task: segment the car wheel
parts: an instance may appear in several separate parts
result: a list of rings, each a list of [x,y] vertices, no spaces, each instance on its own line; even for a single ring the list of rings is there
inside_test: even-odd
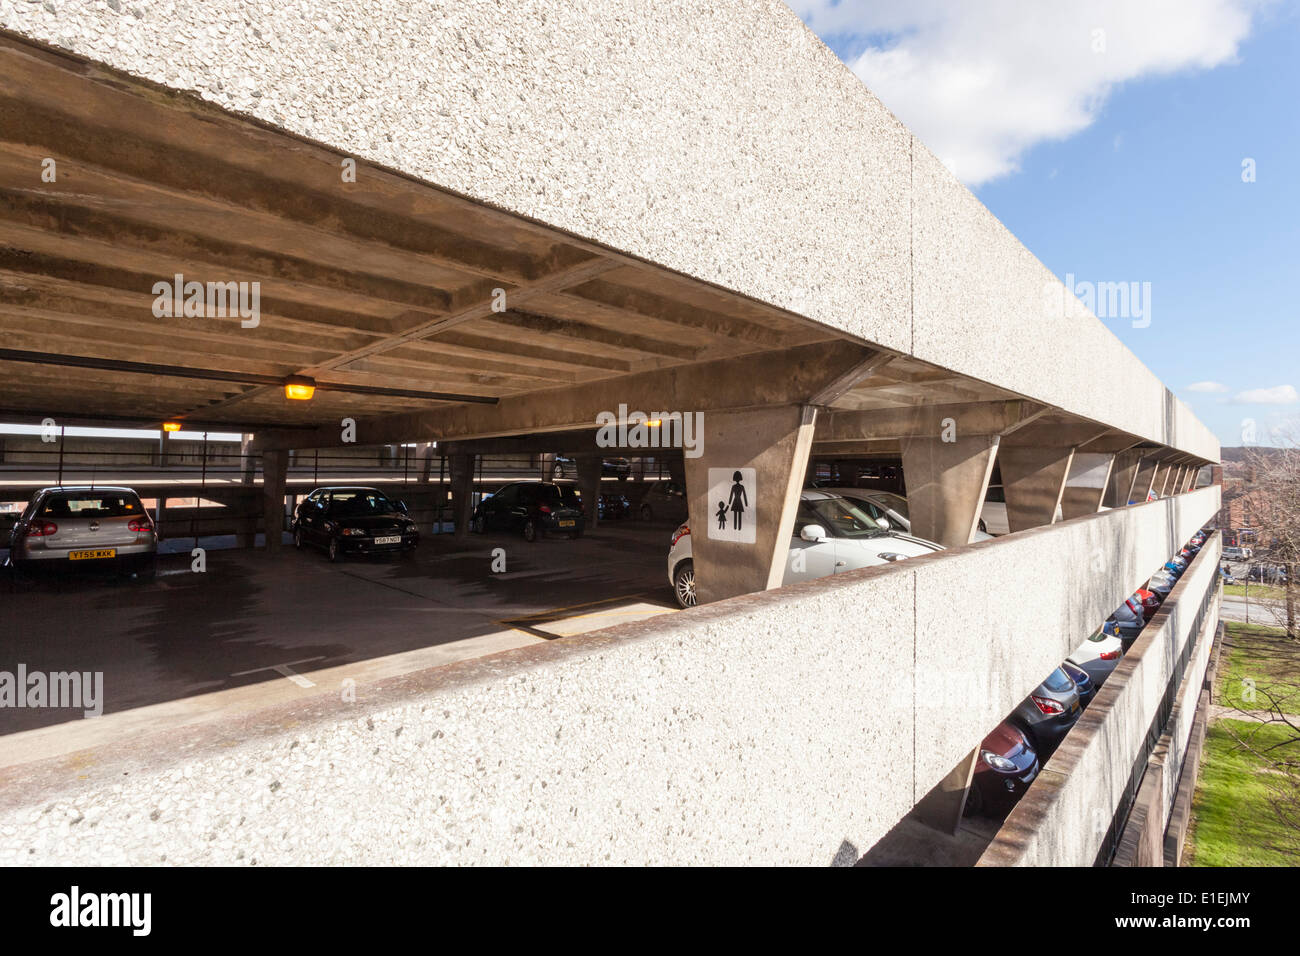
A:
[[[679,564],[674,573],[673,583],[675,598],[682,609],[697,606],[697,598],[692,560],[687,560]]]
[[[526,541],[533,542],[537,540],[539,532],[537,525],[533,519],[527,519],[523,526],[523,536]]]
[[[968,793],[963,812],[963,816],[982,816],[984,813],[984,799],[980,787],[973,782]]]
[[[651,507],[647,504],[643,504],[640,509],[639,515],[641,520],[645,522],[649,522],[652,520],[653,514]]]
[[[558,463],[553,465],[552,474],[552,480],[564,478],[564,470],[562,465]]]
[[[295,527],[293,534],[293,543],[295,548],[301,551],[304,545],[302,531],[300,527]]]
[[[484,534],[486,530],[485,519],[481,514],[472,520],[471,527],[472,532],[476,534]]]
[[[337,538],[331,537],[328,546],[327,554],[330,561],[336,563],[341,559],[342,555],[341,548]]]

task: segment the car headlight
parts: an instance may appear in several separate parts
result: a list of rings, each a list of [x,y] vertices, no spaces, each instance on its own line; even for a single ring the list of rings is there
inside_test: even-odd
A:
[[[998,754],[983,749],[981,756],[987,765],[996,770],[1004,772],[1012,772],[1017,769],[1015,764],[1010,760]]]
[[[889,562],[893,562],[907,559],[907,555],[894,552],[884,552],[878,554],[877,557]]]

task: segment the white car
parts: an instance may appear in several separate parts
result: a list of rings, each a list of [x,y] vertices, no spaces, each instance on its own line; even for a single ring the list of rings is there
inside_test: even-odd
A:
[[[1123,654],[1123,643],[1117,624],[1109,620],[1067,658],[1068,662],[1084,670],[1089,676],[1095,686],[1100,687],[1110,675],[1118,664]]]
[[[888,530],[888,521],[883,525],[856,503],[838,495],[820,490],[804,490],[801,495],[782,583],[786,585],[799,581],[891,562],[943,550],[942,545]],[[668,577],[680,607],[691,607],[697,603],[692,556],[691,532],[684,523],[674,532],[667,562]]]
[[[832,495],[839,495],[859,504],[875,519],[884,518],[889,521],[890,526],[910,534],[911,530],[907,499],[895,493],[868,489],[841,487],[818,488]],[[982,518],[979,526],[972,541],[991,540],[994,536],[986,532]]]

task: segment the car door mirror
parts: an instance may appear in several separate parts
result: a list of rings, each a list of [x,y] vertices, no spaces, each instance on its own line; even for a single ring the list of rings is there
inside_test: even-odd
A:
[[[826,540],[827,536],[826,530],[823,526],[816,524],[807,524],[800,531],[800,538],[805,541],[816,543]]]
[[[887,517],[881,516],[875,519],[876,525],[883,531],[888,531],[892,527]]]
[[[397,510],[405,514],[410,512],[409,511],[408,507],[404,500],[397,500],[395,503]]]

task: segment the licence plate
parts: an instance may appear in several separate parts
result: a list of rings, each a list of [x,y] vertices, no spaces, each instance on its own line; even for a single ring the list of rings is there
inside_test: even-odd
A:
[[[391,536],[379,536],[374,539],[374,543],[378,545],[397,544],[401,542],[401,535],[393,535]]]
[[[558,520],[558,527],[573,527],[575,524],[575,520]]]
[[[116,549],[99,549],[95,550],[81,550],[69,552],[68,556],[69,560],[78,560],[97,559],[114,558],[116,555]]]

